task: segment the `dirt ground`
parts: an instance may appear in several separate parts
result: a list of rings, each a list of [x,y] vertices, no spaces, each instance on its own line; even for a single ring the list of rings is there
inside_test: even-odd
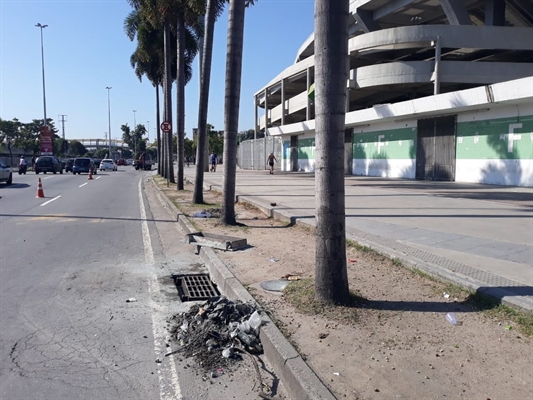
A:
[[[499,313],[474,307],[466,292],[412,271],[376,253],[352,246],[347,251],[350,289],[363,299],[353,308],[327,308],[319,312],[311,307],[314,266],[315,238],[312,229],[298,225],[290,226],[267,217],[255,208],[236,203],[237,219],[244,227],[226,227],[216,218],[192,218],[193,212],[203,210],[214,212],[220,207],[221,196],[213,191],[204,193],[205,206],[201,208],[190,206],[193,186],[189,181],[184,192],[162,187],[165,192],[191,220],[198,230],[246,238],[249,248],[233,252],[217,251],[218,255],[269,314],[319,377],[337,398],[342,399],[533,399],[533,339],[520,331],[518,326]],[[289,294],[262,290],[260,284],[265,281],[279,279],[286,274],[294,274],[303,279],[295,282],[298,288]],[[455,313],[458,322],[455,326],[446,320],[446,313]]]

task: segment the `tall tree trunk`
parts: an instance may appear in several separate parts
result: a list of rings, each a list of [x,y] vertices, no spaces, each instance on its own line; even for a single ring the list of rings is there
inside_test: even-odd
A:
[[[161,150],[161,138],[160,123],[161,125],[160,116],[160,105],[159,88],[159,84],[157,84],[156,86],[155,84],[156,94],[156,122],[157,144],[157,156],[158,168],[157,166],[158,175],[162,176],[161,159],[162,161]]]
[[[236,225],[235,210],[236,163],[237,147],[237,140],[239,113],[242,61],[245,8],[245,0],[230,0],[230,4],[228,16],[227,57],[226,66],[225,89],[224,131],[223,174],[223,191],[224,197],[221,218],[222,222],[229,225]]]
[[[344,159],[344,143],[346,88],[349,64],[348,51],[348,30],[349,0],[315,0],[315,58],[316,162],[315,182],[316,192],[315,202],[316,212],[315,299],[328,304],[347,304],[349,300],[349,288],[347,276],[346,253]]]
[[[177,190],[184,190],[184,136],[185,138],[184,126],[185,120],[184,116],[185,110],[185,81],[184,68],[185,64],[184,60],[185,54],[185,23],[183,13],[178,13],[177,20],[177,88],[176,92],[177,100],[177,165]]]
[[[172,86],[171,63],[172,52],[171,51],[170,28],[169,24],[166,20],[164,23],[164,98],[164,121],[172,123]],[[164,150],[165,176],[170,182],[174,183],[172,147],[172,131],[163,135],[164,139]]]
[[[198,131],[196,161],[196,177],[193,198],[193,203],[200,204],[204,203],[203,196],[203,189],[204,173],[208,164],[208,147],[207,120],[209,100],[210,77],[214,36],[214,28],[216,16],[215,9],[217,0],[207,0],[206,17],[206,21],[204,33],[204,41],[203,58],[201,62],[201,79],[199,99]]]

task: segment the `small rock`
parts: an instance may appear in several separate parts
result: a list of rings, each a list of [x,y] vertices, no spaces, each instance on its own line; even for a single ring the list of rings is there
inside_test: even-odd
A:
[[[158,359],[155,360],[156,363],[162,363],[162,360],[158,358]]]

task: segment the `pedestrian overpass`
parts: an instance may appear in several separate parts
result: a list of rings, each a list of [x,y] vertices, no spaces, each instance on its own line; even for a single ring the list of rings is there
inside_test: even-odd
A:
[[[95,150],[112,147],[113,148],[117,147],[125,149],[129,149],[129,145],[122,140],[114,139],[110,141],[107,139],[74,139],[81,143],[89,150]]]

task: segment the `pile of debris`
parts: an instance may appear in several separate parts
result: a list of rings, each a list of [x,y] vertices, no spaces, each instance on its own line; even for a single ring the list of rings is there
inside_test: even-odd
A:
[[[169,321],[172,340],[178,343],[180,347],[166,356],[180,352],[186,357],[193,357],[200,367],[206,370],[213,370],[224,367],[229,368],[237,361],[242,359],[242,353],[247,352],[254,354],[262,353],[263,349],[259,339],[259,328],[261,324],[261,317],[258,311],[250,304],[230,301],[225,296],[213,297],[202,305],[193,305],[188,312],[177,314]]]

